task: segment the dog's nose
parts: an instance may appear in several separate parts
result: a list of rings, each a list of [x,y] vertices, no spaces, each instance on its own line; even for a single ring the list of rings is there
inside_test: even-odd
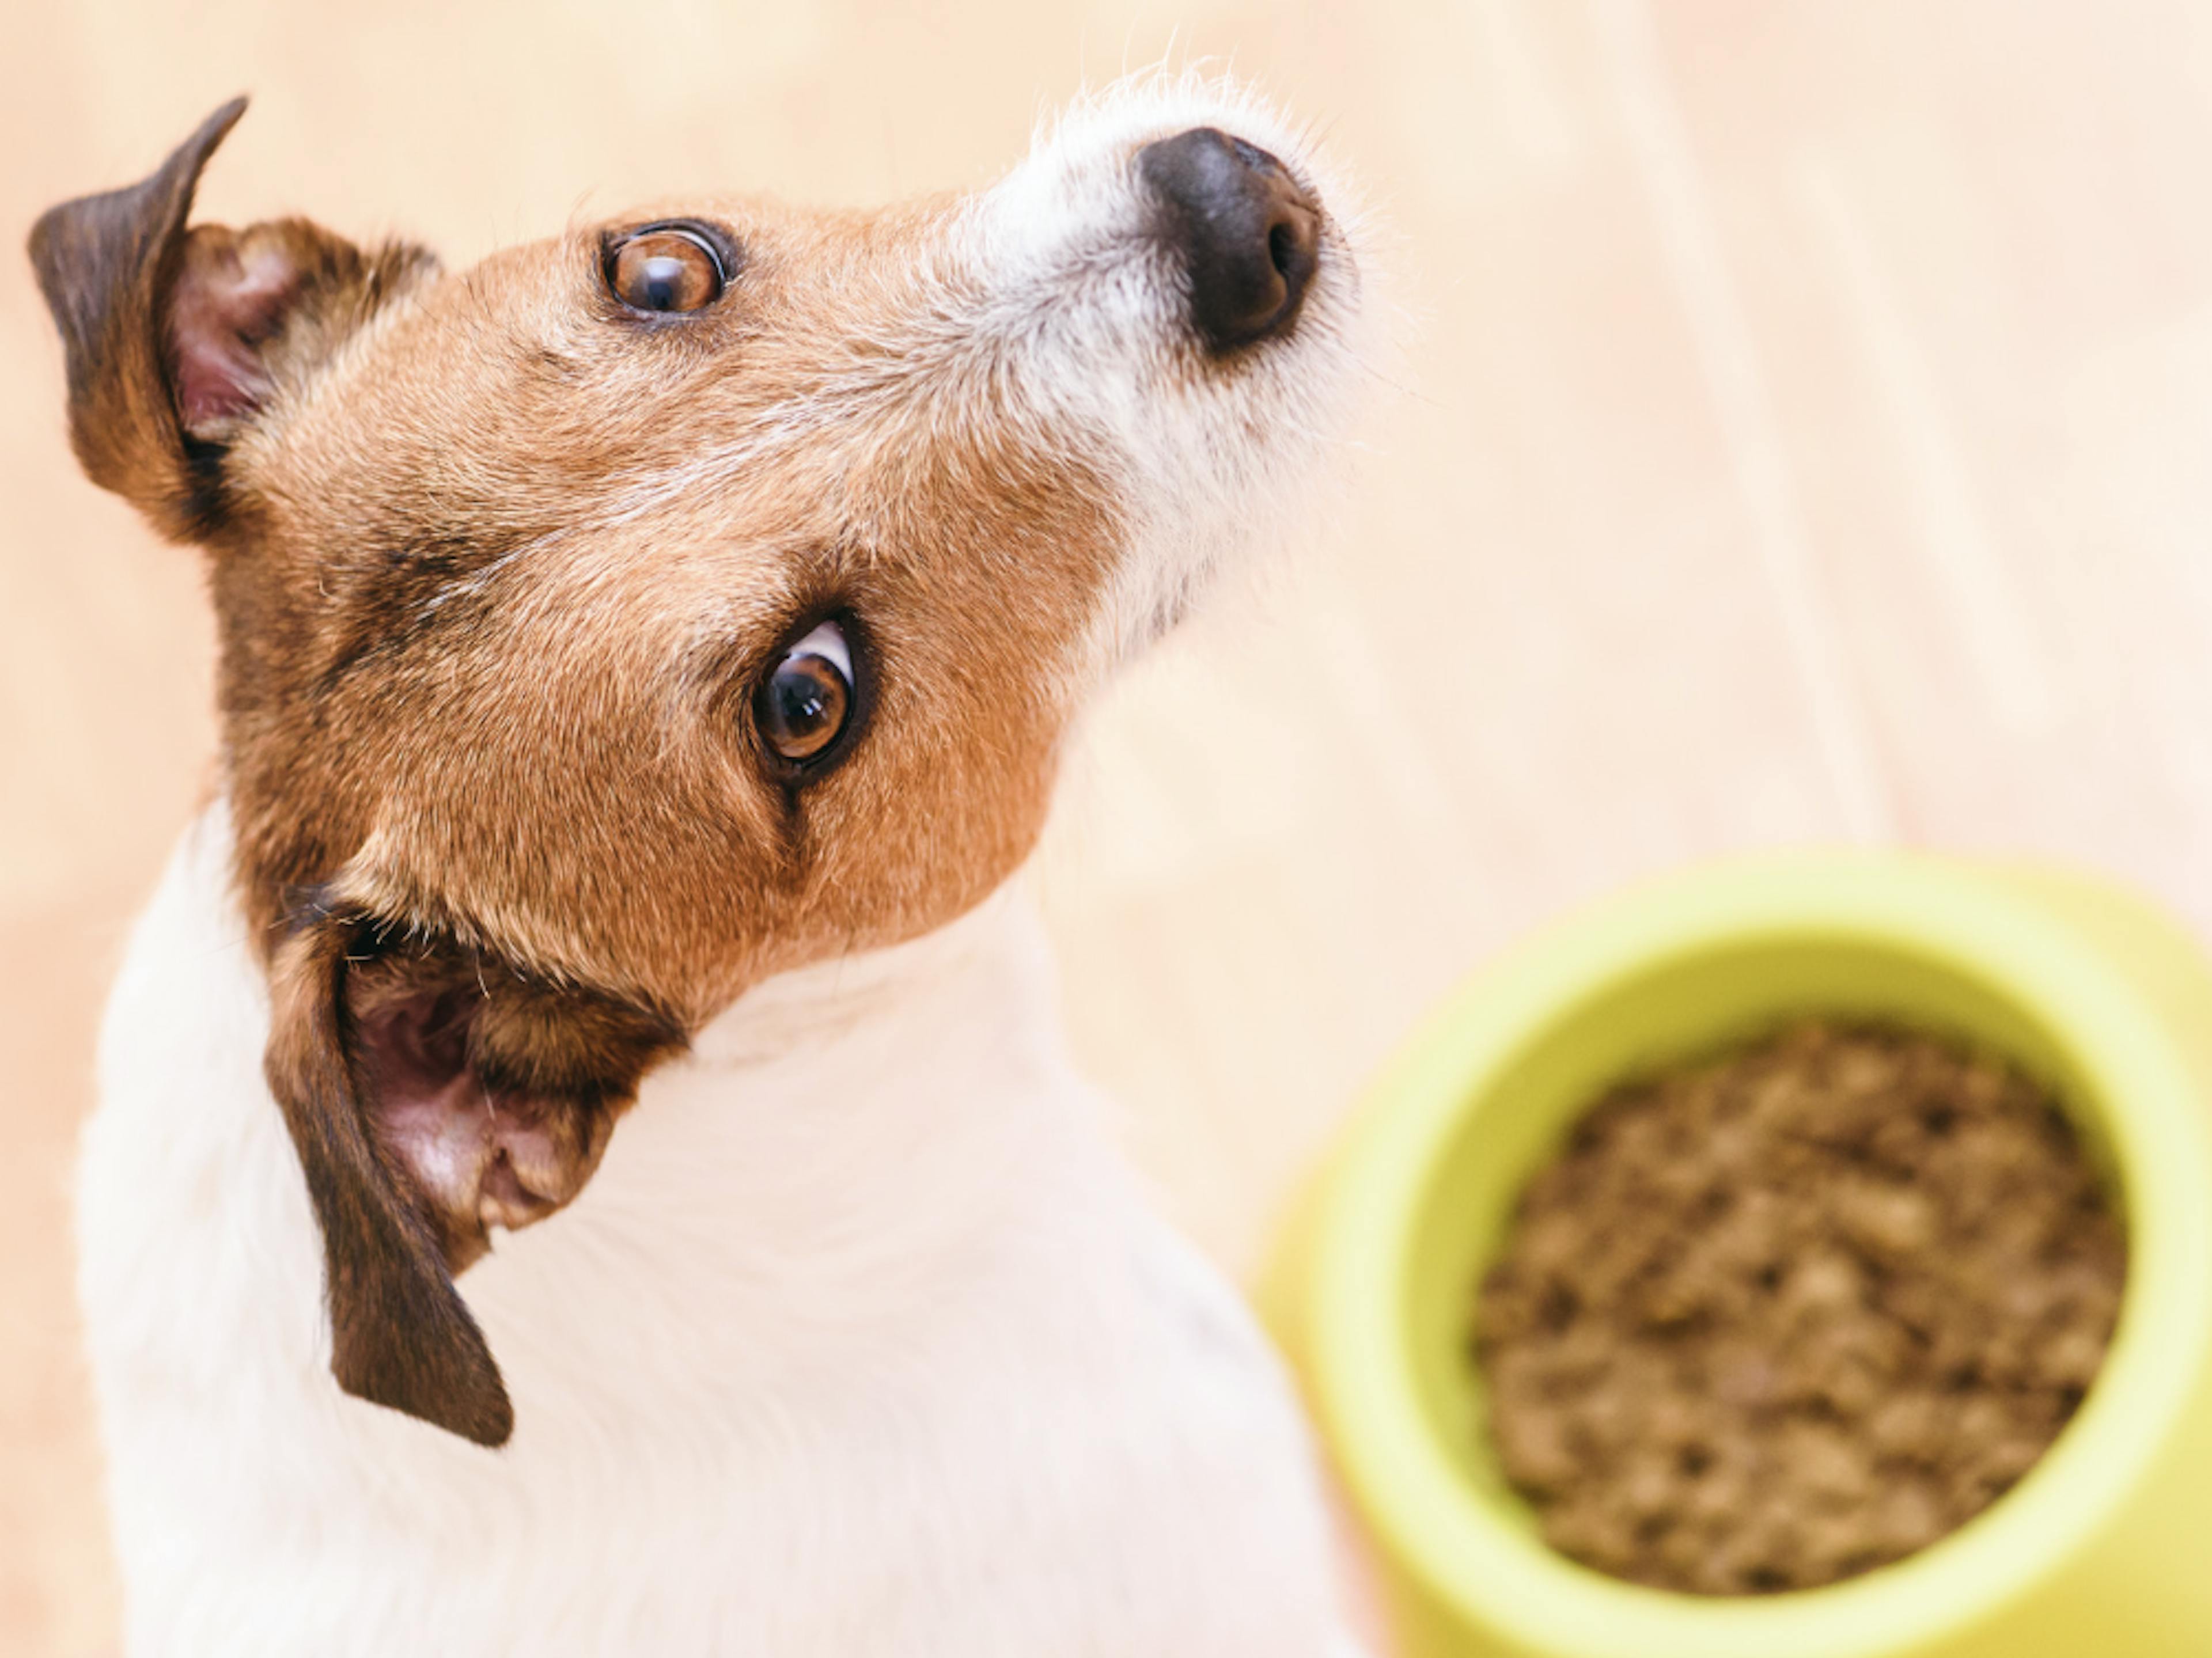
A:
[[[1318,259],[1320,216],[1317,208],[1272,154],[1207,126],[1146,145],[1136,156],[1139,174],[1158,201],[1163,231],[1188,269],[1192,324],[1207,349],[1218,355],[1288,331],[1297,316]]]

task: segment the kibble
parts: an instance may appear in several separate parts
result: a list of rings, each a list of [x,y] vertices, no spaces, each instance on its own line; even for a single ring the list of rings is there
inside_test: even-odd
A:
[[[1978,1514],[2026,1475],[2074,1414],[2101,1364],[2117,1317],[2125,1272],[2124,1236],[2068,1122],[2049,1096],[2004,1063],[1917,1033],[1808,1021],[1733,1055],[1614,1090],[1577,1124],[1563,1154],[1528,1185],[1499,1260],[1478,1290],[1472,1346],[1486,1386],[1492,1440],[1507,1479],[1532,1505],[1552,1547],[1620,1578],[1692,1594],[1739,1596],[1809,1588],[1860,1574],[1925,1547]]]

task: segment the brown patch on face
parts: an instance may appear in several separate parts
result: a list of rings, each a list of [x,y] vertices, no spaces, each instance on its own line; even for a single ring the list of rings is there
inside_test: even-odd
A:
[[[422,254],[363,255],[304,222],[181,232],[193,175],[234,112],[212,122],[138,191],[56,209],[33,246],[70,349],[73,418],[82,433],[123,408],[132,431],[79,439],[89,473],[210,548],[239,889],[270,970],[274,1023],[267,1072],[300,1152],[325,1238],[337,1377],[349,1390],[495,1444],[511,1420],[497,1371],[450,1279],[488,1247],[487,1224],[527,1224],[580,1191],[646,1070],[762,976],[811,961],[916,936],[970,908],[1018,866],[1041,829],[1086,636],[1120,538],[1106,462],[1081,434],[1034,430],[991,368],[947,344],[947,319],[968,302],[944,206],[858,216],[725,205],[712,228],[742,246],[742,274],[694,313],[641,317],[606,290],[604,231],[514,250],[434,282]],[[786,645],[827,615],[849,617],[866,726],[823,767],[794,768],[768,751],[752,726],[757,689]],[[143,257],[76,258],[116,220]]]

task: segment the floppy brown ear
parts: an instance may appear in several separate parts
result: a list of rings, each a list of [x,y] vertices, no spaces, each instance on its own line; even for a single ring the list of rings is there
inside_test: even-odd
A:
[[[454,1284],[434,1229],[404,1194],[395,1161],[376,1139],[361,1105],[350,1054],[346,978],[353,929],[334,920],[299,932],[279,950],[271,971],[271,1038],[264,1065],[301,1163],[325,1245],[326,1301],[332,1326],[334,1375],[346,1392],[422,1418],[485,1446],[502,1445],[513,1431],[513,1411],[497,1364]]]
[[[435,265],[424,250],[397,243],[367,252],[304,220],[287,219],[233,231],[221,226],[185,227],[204,166],[246,107],[243,97],[221,107],[148,179],[126,188],[61,203],[40,217],[29,238],[30,258],[64,344],[72,446],[89,477],[137,504],[165,534],[181,539],[205,536],[220,519],[224,501],[223,449],[283,386],[309,374],[359,322]]]
[[[565,1206],[587,1183],[646,1067],[683,1045],[672,1017],[580,988],[545,984],[466,952],[316,908],[277,951],[272,968],[272,1029],[265,1070],[301,1161],[324,1242],[334,1374],[344,1390],[492,1447],[509,1437],[514,1413],[498,1368],[453,1279],[490,1248],[490,1228],[528,1226]]]

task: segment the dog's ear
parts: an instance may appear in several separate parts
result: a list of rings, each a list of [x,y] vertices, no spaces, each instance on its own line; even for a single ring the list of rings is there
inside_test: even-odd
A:
[[[526,1226],[563,1206],[585,1187],[646,1066],[681,1046],[681,1032],[671,1017],[574,988],[549,987],[453,950],[392,944],[383,929],[318,910],[278,948],[272,970],[272,1029],[265,1069],[302,1163],[324,1242],[334,1375],[346,1392],[416,1417],[488,1447],[506,1442],[514,1418],[501,1373],[453,1279],[489,1248],[489,1228]]]
[[[29,255],[64,345],[72,446],[89,477],[138,505],[164,533],[180,539],[205,536],[220,520],[224,503],[223,452],[279,389],[308,376],[362,321],[435,265],[426,251],[394,243],[368,252],[306,221],[289,218],[236,231],[220,226],[185,227],[198,179],[206,161],[246,109],[242,97],[217,110],[150,177],[131,187],[64,203],[43,214],[30,233]]]
[[[300,930],[278,950],[271,976],[271,1035],[264,1066],[299,1155],[325,1244],[326,1300],[332,1326],[334,1375],[347,1392],[422,1418],[485,1446],[502,1445],[513,1431],[513,1412],[498,1367],[454,1284],[435,1229],[404,1192],[396,1160],[378,1139],[362,1107],[351,1049],[347,980],[356,929],[333,919]]]

